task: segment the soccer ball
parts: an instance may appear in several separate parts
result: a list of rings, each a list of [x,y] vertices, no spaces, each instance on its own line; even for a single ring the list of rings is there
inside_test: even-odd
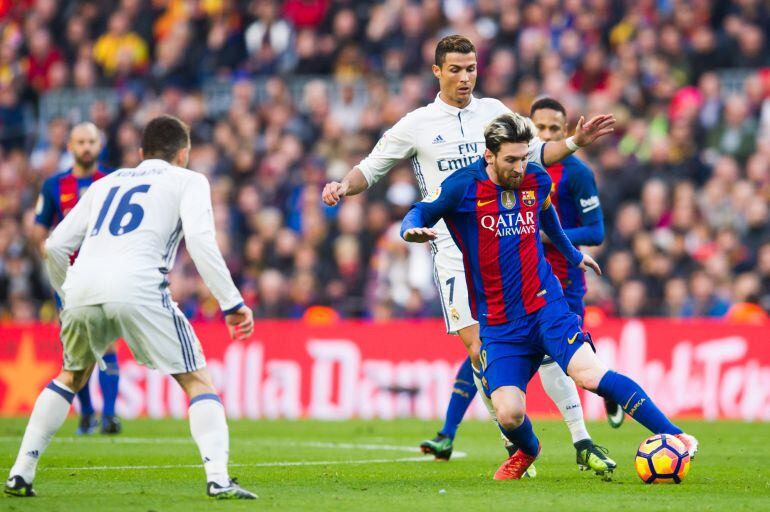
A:
[[[640,478],[647,484],[681,483],[688,473],[690,464],[690,455],[682,442],[671,434],[658,434],[650,437],[640,444],[635,459],[635,467]]]

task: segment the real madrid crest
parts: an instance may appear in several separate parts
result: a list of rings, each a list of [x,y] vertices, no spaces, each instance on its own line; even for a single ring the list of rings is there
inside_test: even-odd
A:
[[[458,322],[460,320],[460,316],[458,310],[454,307],[452,307],[450,311],[450,314],[452,318],[455,322]]]
[[[501,201],[503,206],[507,209],[512,209],[516,204],[516,199],[515,192],[507,190],[501,193]]]
[[[521,198],[523,205],[530,207],[535,205],[536,201],[536,196],[534,190],[523,190],[521,193]]]

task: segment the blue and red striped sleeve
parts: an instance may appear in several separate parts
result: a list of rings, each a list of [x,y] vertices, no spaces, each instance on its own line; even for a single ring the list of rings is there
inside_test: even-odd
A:
[[[56,220],[57,212],[57,202],[58,196],[56,179],[57,181],[57,175],[45,180],[41,188],[36,205],[35,214],[35,223],[43,226],[48,229],[52,228]]]
[[[470,173],[458,171],[448,178],[431,194],[427,196],[420,202],[414,204],[403,220],[400,232],[402,239],[406,230],[414,228],[432,227],[443,217],[455,212],[465,196],[469,185],[474,179]]]

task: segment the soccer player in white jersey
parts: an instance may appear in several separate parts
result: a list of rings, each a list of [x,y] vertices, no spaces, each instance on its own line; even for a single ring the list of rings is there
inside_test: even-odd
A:
[[[410,158],[423,197],[439,192],[442,181],[457,170],[481,158],[485,151],[484,127],[497,116],[510,111],[501,101],[491,98],[478,99],[472,96],[477,76],[477,61],[475,48],[471,41],[459,34],[443,38],[437,45],[432,72],[439,82],[440,91],[434,102],[409,113],[384,134],[370,154],[347,174],[341,182],[328,182],[321,195],[326,205],[336,205],[342,197],[359,194],[374,184],[402,159]],[[482,390],[479,359],[480,342],[478,321],[471,316],[461,252],[454,243],[443,221],[435,226],[440,236],[431,245],[434,261],[434,276],[439,290],[448,333],[459,335],[467,350],[470,359],[461,368],[447,414],[447,423],[437,437],[421,444],[423,451],[434,454],[439,460],[451,457],[454,433],[477,388],[490,413],[494,417],[491,403]],[[556,163],[613,130],[614,118],[610,115],[599,115],[586,122],[581,118],[572,137],[563,140],[546,143],[536,138],[530,143],[529,159],[544,166]],[[576,395],[572,401],[560,393],[549,397],[557,404],[571,403],[579,399]],[[562,392],[577,393],[573,388]],[[570,428],[580,427],[571,421]],[[468,385],[471,379],[476,386]]]
[[[45,243],[45,260],[53,286],[62,299],[61,336],[63,347],[63,370],[40,394],[34,406],[17,457],[4,488],[7,494],[25,497],[34,496],[33,483],[38,461],[66,418],[75,393],[86,384],[96,363],[103,365],[102,354],[117,338],[123,338],[139,363],[173,376],[188,396],[190,431],[201,455],[207,479],[207,495],[218,498],[255,499],[256,495],[241,488],[228,474],[229,435],[224,409],[208,372],[199,339],[169,294],[167,275],[172,267],[181,238],[185,238],[187,250],[204,280],[222,308],[226,323],[234,339],[246,339],[253,331],[253,317],[234,284],[216,242],[209,183],[205,176],[186,169],[190,150],[189,128],[171,115],[152,119],[143,132],[140,166],[130,169],[121,169],[92,184],[80,201],[55,229]],[[69,257],[79,246],[79,255],[70,268]]]

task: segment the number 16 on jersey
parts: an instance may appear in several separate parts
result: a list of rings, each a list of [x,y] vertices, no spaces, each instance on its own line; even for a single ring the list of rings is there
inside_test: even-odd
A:
[[[150,184],[142,184],[134,187],[125,192],[122,196],[116,208],[109,225],[109,232],[114,236],[120,236],[131,232],[138,228],[144,216],[144,211],[140,204],[130,202],[133,195],[139,193],[146,193],[150,188]],[[121,188],[117,186],[110,189],[100,210],[95,225],[89,236],[97,236],[100,232],[103,224],[106,218],[112,203]]]

